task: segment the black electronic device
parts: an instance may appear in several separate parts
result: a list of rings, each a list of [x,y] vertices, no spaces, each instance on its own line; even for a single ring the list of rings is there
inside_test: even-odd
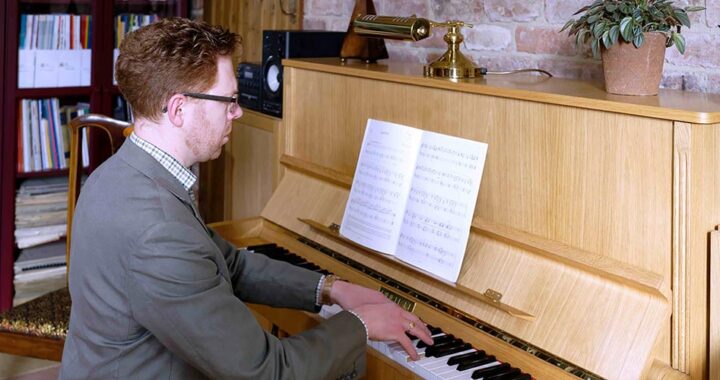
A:
[[[239,103],[244,108],[257,111],[261,111],[261,93],[263,84],[262,67],[261,63],[242,62],[238,64],[237,71],[238,89]]]
[[[345,32],[318,31],[308,30],[265,30],[263,34],[263,82],[261,98],[261,112],[278,117],[282,117],[282,84],[283,72],[281,60],[287,58],[339,57]]]

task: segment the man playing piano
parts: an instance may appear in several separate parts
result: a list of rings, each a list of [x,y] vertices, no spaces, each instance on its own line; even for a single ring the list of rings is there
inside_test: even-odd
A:
[[[414,315],[403,310],[377,292],[233,247],[204,225],[195,207],[192,186],[197,179],[188,167],[217,157],[229,137],[233,120],[243,115],[237,103],[237,84],[231,59],[238,41],[236,35],[220,28],[184,19],[165,19],[129,34],[123,41],[116,67],[119,88],[131,106],[135,117],[134,132],[118,152],[92,173],[84,185],[74,216],[69,282],[72,301],[70,328],[64,350],[60,379],[117,378],[148,379],[289,379],[354,378],[362,375],[367,339],[398,341],[413,358],[418,357],[405,331],[431,344],[428,328]],[[346,309],[310,330],[281,340],[263,331],[243,301],[316,311],[321,303],[336,303]]]

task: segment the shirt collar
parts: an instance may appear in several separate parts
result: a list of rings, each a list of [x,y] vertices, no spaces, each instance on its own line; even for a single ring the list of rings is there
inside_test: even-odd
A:
[[[129,137],[130,141],[146,152],[156,160],[172,175],[178,180],[187,191],[190,191],[197,180],[196,176],[192,171],[185,167],[177,160],[169,154],[165,152],[149,142],[139,137],[133,132]]]

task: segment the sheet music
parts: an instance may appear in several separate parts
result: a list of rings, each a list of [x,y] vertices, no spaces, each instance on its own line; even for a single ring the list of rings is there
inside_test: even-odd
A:
[[[387,122],[369,119],[367,125],[349,198],[341,225],[340,234],[371,249],[393,255],[397,245],[405,207],[405,201],[408,194],[422,134],[421,130]]]
[[[410,191],[408,197],[396,255],[400,259],[452,282],[457,281],[463,261],[487,151],[487,144],[426,131],[423,135]]]
[[[449,136],[396,124],[369,119],[340,232],[345,237],[374,250],[393,255],[402,260],[449,281],[457,281],[463,260],[487,151],[487,144],[480,142]]]

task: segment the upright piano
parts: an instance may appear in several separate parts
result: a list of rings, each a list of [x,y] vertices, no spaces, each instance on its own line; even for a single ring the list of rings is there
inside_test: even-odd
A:
[[[238,245],[313,269],[335,273],[344,279],[378,289],[434,326],[437,337],[451,338],[460,347],[430,361],[429,367],[407,361],[393,344],[370,343],[367,378],[471,378],[479,366],[458,368],[460,360],[482,350],[497,363],[519,369],[510,378],[569,379],[719,379],[720,297],[712,286],[720,275],[720,244],[715,236],[720,220],[720,96],[664,90],[657,97],[624,97],[605,93],[600,84],[521,74],[454,81],[422,77],[422,66],[390,61],[372,65],[328,59],[284,60],[284,116],[273,136],[276,187],[259,217],[215,224],[217,231]],[[462,269],[457,283],[446,282],[412,266],[358,246],[338,234],[366,124],[369,117],[488,143],[489,148]],[[278,333],[294,333],[313,326],[323,316],[253,305],[257,318]]]

